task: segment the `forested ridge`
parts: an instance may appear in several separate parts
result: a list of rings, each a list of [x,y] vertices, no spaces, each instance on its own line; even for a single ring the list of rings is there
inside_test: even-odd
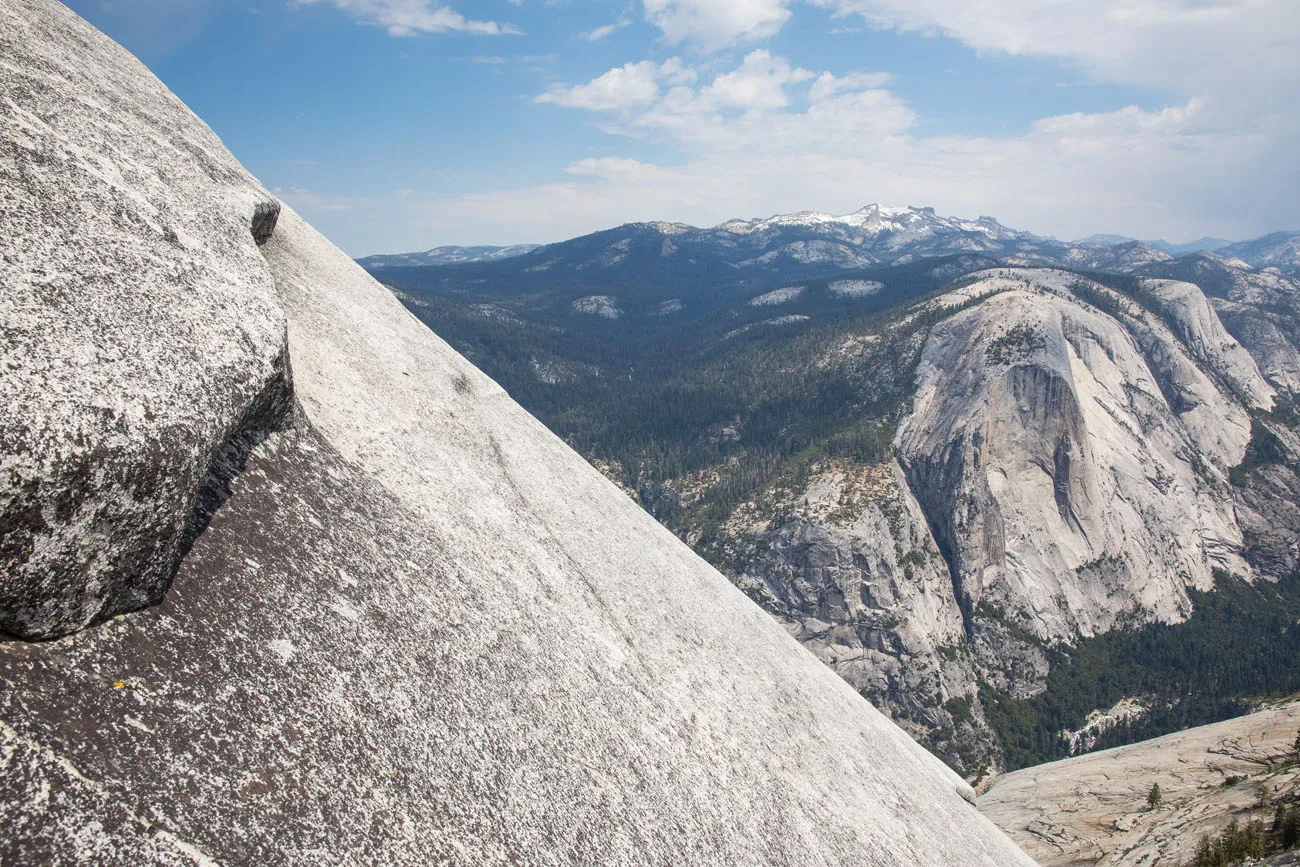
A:
[[[1112,631],[1080,642],[1072,648],[1049,651],[1054,658],[1044,693],[1019,702],[985,684],[980,688],[987,715],[1001,739],[1009,770],[1067,757],[1070,751],[1059,732],[1080,727],[1091,710],[1111,707],[1124,697],[1138,697],[1151,708],[1148,716],[1122,723],[1100,734],[1092,749],[1103,749],[1237,716],[1252,710],[1251,700],[1300,693],[1300,574],[1276,583],[1262,581],[1252,584],[1225,575],[1220,577],[1213,592],[1190,591],[1195,609],[1188,621],[1172,625],[1156,624]]]

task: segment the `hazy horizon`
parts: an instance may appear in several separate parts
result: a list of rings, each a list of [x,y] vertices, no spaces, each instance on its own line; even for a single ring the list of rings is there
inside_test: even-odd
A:
[[[132,50],[190,105],[262,181],[352,255],[474,244],[549,243],[627,222],[666,220],[708,226],[730,219],[813,209],[844,214],[871,202],[932,206],[941,214],[970,217],[988,213],[1009,226],[1069,240],[1103,232],[1182,243],[1208,235],[1238,240],[1300,226],[1297,96],[1300,92],[1299,7],[1284,0],[1012,0],[954,5],[934,0],[650,0],[613,5],[582,0],[487,0],[447,5],[431,0],[71,0],[70,6]]]

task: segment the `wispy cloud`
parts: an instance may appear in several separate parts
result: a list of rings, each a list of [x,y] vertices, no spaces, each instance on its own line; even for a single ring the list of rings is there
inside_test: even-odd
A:
[[[585,84],[555,87],[535,98],[537,103],[551,103],[562,106],[601,112],[632,109],[649,105],[655,102],[661,94],[661,82],[671,83],[683,80],[683,76],[693,77],[694,73],[683,66],[679,59],[673,58],[663,64],[646,61],[631,63],[613,69]]]
[[[624,17],[611,24],[600,26],[588,31],[583,32],[578,34],[578,38],[585,41],[594,43],[607,37],[631,24],[631,20]]]
[[[1180,93],[1199,93],[1253,83],[1258,87],[1283,89],[1293,95],[1300,59],[1295,29],[1300,25],[1300,9],[1293,0],[968,0],[959,4],[944,0],[805,0],[845,20],[859,20],[873,28],[947,36],[982,52],[1058,58],[1071,62],[1097,78]]]
[[[366,24],[384,27],[392,36],[411,36],[420,33],[457,32],[478,35],[521,34],[521,30],[510,23],[469,19],[453,9],[431,0],[293,0],[293,6],[306,6],[327,3]]]

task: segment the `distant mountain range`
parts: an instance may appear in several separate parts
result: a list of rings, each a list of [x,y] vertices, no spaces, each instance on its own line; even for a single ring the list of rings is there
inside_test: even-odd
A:
[[[1112,234],[1094,234],[1073,243],[1082,246],[1111,246],[1122,245],[1136,242],[1173,256],[1179,256],[1199,252],[1214,252],[1233,244],[1230,240],[1206,236],[1188,243],[1176,244],[1161,240],[1140,241],[1130,237]]]
[[[807,211],[761,219],[731,220],[707,229],[668,221],[631,223],[554,244],[504,247],[439,247],[424,252],[366,257],[358,262],[373,273],[422,267],[489,266],[491,275],[546,275],[593,282],[596,275],[651,280],[705,281],[783,278],[806,279],[854,269],[905,265],[922,258],[956,254],[985,254],[1019,265],[1050,264],[1111,271],[1137,268],[1193,253],[1209,252],[1240,259],[1255,267],[1300,268],[1300,233],[1281,232],[1238,243],[1208,237],[1186,244],[1139,240],[1117,235],[1094,235],[1072,243],[1008,227],[986,215],[973,220],[941,216],[929,207],[894,207],[872,204],[845,216]]]
[[[1300,265],[1300,232],[1276,232],[1256,239],[1232,244],[1218,251],[1222,255],[1240,259],[1256,267],[1295,268]]]
[[[537,249],[539,245],[523,244],[507,246],[440,246],[421,252],[374,255],[356,260],[366,269],[378,269],[390,267],[439,266],[506,259],[522,255]]]

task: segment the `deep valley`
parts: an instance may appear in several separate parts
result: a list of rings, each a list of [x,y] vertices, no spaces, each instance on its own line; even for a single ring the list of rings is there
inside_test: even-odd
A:
[[[370,264],[410,309],[784,624],[788,630],[906,729],[970,779],[1234,716],[1265,697],[1300,689],[1295,623],[1300,616],[1296,545],[1300,528],[1296,392],[1300,387],[1300,287],[1294,258],[1279,260],[1277,241],[1237,246],[1264,268],[1222,253],[1192,252],[1179,258],[1138,242],[1064,244],[997,224],[937,217],[932,210],[869,207],[845,218],[800,214],[698,230],[674,224],[636,224],[490,261],[416,267]]]

